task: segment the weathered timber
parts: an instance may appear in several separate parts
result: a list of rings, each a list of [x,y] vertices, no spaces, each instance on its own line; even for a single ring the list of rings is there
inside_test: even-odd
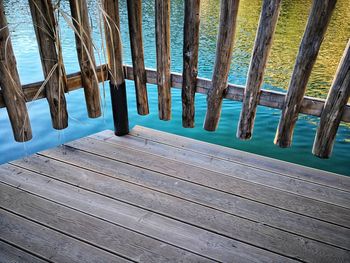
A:
[[[29,4],[31,12],[34,27],[38,43],[42,66],[45,78],[46,78],[45,92],[50,109],[52,124],[53,128],[58,129],[65,129],[68,125],[68,116],[65,97],[66,78],[60,45],[59,34],[51,0],[29,0]]]
[[[183,70],[182,93],[182,123],[183,127],[188,128],[193,128],[195,125],[195,95],[197,83],[197,76],[198,72],[197,68],[198,62],[199,36],[200,12],[200,0],[185,0],[184,29],[183,52]]]
[[[334,142],[339,125],[346,105],[350,95],[350,40],[349,40],[340,63],[339,65],[330,90],[320,119],[320,123],[318,127],[313,147],[313,154],[321,158],[328,158],[332,153]]]
[[[101,116],[101,111],[100,98],[99,87],[97,78],[95,74],[96,68],[91,35],[91,30],[89,22],[88,11],[86,0],[69,0],[73,23],[75,30],[75,35],[78,58],[82,76],[82,85],[84,88],[85,97],[89,118],[96,118]]]
[[[162,120],[171,120],[171,86],[170,63],[170,0],[155,0],[156,32],[156,46],[157,68],[158,99],[159,117]]]
[[[215,131],[218,125],[221,113],[223,96],[227,87],[227,82],[230,66],[236,28],[237,14],[238,12],[239,0],[221,0],[220,24],[216,50],[216,56],[212,81],[212,85],[208,91],[207,100],[207,109],[204,126],[204,129],[210,131]]]
[[[13,50],[9,31],[4,9],[3,0],[0,0],[0,84],[3,97],[3,102],[7,109],[15,140],[19,142],[29,141],[32,137],[32,133],[28,114],[24,94],[22,90],[19,76],[16,65],[16,61]]]
[[[256,113],[260,92],[260,88],[262,84],[265,70],[272,43],[281,5],[281,0],[264,0],[259,21],[259,27],[256,35],[254,47],[249,70],[247,83],[245,89],[240,118],[237,130],[237,137],[241,139],[250,139],[252,135]]]
[[[299,50],[294,68],[289,85],[276,135],[274,141],[275,144],[281,147],[291,147],[294,128],[299,114],[309,77],[310,77],[313,66],[315,62],[328,25],[337,0],[323,0],[325,1],[314,0],[303,37]]]
[[[142,4],[141,0],[127,0],[128,18],[130,40],[132,57],[132,61],[134,70],[134,81],[136,94],[137,110],[139,115],[145,115],[149,114],[149,109],[146,82],[147,84],[145,67],[144,60],[144,54],[142,32]]]
[[[129,131],[128,112],[127,103],[126,87],[123,70],[122,57],[122,46],[120,32],[120,28],[119,9],[118,0],[104,0],[103,5],[105,16],[104,20],[106,41],[109,73],[111,98],[112,102],[112,108],[115,131],[115,135],[121,136],[127,134]]]

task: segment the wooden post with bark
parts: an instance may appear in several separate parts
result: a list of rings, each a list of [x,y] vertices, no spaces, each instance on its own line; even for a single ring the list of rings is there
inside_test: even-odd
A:
[[[46,80],[45,93],[50,109],[52,124],[54,129],[65,129],[68,125],[68,116],[65,97],[66,83],[66,76],[61,51],[58,32],[56,23],[57,23],[52,5],[51,0],[29,0],[29,4],[39,49],[44,76]]]
[[[294,129],[302,103],[306,88],[313,66],[315,62],[328,25],[337,0],[314,0],[303,37],[299,50],[291,79],[289,85],[280,120],[275,138],[274,143],[281,147],[287,147],[291,146]]]
[[[124,76],[122,58],[122,46],[120,32],[120,28],[119,9],[118,0],[103,0],[104,20],[106,42],[109,74],[111,99],[112,101],[112,108],[115,131],[116,136],[121,136],[129,133],[128,110],[127,105],[126,86]]]
[[[216,50],[216,56],[212,81],[212,85],[208,91],[207,100],[207,109],[204,126],[204,129],[210,131],[215,131],[218,125],[221,113],[223,96],[227,86],[227,81],[229,72],[236,28],[237,14],[238,12],[239,0],[221,0],[220,24]]]
[[[132,57],[134,80],[136,95],[137,108],[138,114],[143,115],[149,114],[149,109],[147,93],[146,78],[146,74],[144,60],[144,54],[142,32],[142,0],[127,0],[128,18],[130,40]]]
[[[82,79],[82,85],[84,89],[85,96],[88,113],[90,118],[96,118],[101,116],[100,95],[98,81],[96,74],[96,67],[93,49],[92,37],[91,36],[91,31],[88,14],[88,10],[86,0],[69,0],[73,23],[75,30],[75,34],[77,53],[81,71]]]
[[[4,9],[3,0],[0,0],[0,85],[7,110],[11,124],[15,140],[19,142],[29,141],[32,137],[32,133],[26,105],[26,100],[22,88],[16,65],[16,61],[13,50],[9,31]]]
[[[349,40],[340,63],[337,70],[322,113],[316,135],[313,147],[313,154],[321,158],[329,158],[332,152],[333,147],[337,131],[346,105],[349,99],[350,93],[350,40]]]
[[[170,0],[155,0],[156,30],[156,45],[157,67],[158,96],[159,119],[163,120],[171,120],[171,88],[170,65]]]
[[[237,137],[244,140],[251,138],[253,132],[254,122],[256,114],[256,111],[260,95],[260,90],[263,80],[265,69],[272,44],[281,4],[281,0],[264,0],[261,12],[258,29],[255,40],[255,43],[249,69],[247,83],[245,89],[240,118],[237,130]]]
[[[185,0],[184,28],[183,55],[183,71],[182,94],[182,123],[183,127],[188,128],[193,128],[195,125],[195,95],[197,83],[198,65],[199,34],[200,16],[200,0]]]

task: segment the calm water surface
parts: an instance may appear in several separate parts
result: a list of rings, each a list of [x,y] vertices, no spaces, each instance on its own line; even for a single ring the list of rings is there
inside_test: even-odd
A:
[[[205,95],[196,95],[196,129],[183,129],[181,123],[181,95],[179,90],[172,91],[172,120],[167,122],[158,120],[156,85],[148,85],[149,99],[151,114],[145,117],[137,116],[133,82],[127,80],[130,126],[141,125],[225,146],[342,174],[350,175],[350,126],[340,125],[332,158],[328,160],[320,160],[311,154],[313,140],[318,122],[317,118],[300,115],[295,131],[293,145],[290,149],[281,149],[272,144],[280,115],[280,111],[262,107],[258,108],[253,140],[244,142],[235,138],[236,129],[242,103],[228,101],[224,101],[221,119],[218,130],[214,133],[205,132],[202,128],[206,107]],[[94,120],[88,119],[82,90],[71,92],[67,97],[69,116],[69,128],[59,132],[51,128],[50,114],[46,100],[36,101],[28,104],[34,137],[32,141],[21,144],[14,141],[7,114],[4,109],[0,109],[0,163],[2,163],[91,134],[113,127],[108,85],[100,85],[104,110],[104,116]],[[281,91],[287,88],[300,41],[306,24],[307,16],[311,6],[311,0],[284,0],[273,46],[264,81],[264,88]],[[308,85],[307,95],[325,98],[337,66],[350,34],[350,6],[347,0],[339,0]],[[29,83],[43,79],[39,55],[34,32],[29,13],[27,1],[17,0],[4,0],[12,35],[12,39],[22,83]],[[245,83],[262,1],[258,0],[241,0],[236,40],[229,79],[232,83],[244,85]],[[214,63],[216,40],[218,30],[219,8],[219,0],[202,0],[201,15],[199,65],[199,76],[211,78]],[[171,13],[172,71],[182,72],[183,10],[183,0],[172,0]],[[156,67],[154,28],[154,3],[148,0],[143,2],[143,27],[146,67]],[[67,72],[71,73],[80,70],[77,61],[73,34],[62,17],[60,17],[64,57]],[[93,33],[96,46],[96,63],[104,63],[105,59],[101,47],[101,39],[97,0],[88,0],[93,26]],[[126,0],[120,0],[121,16],[121,27],[124,50],[124,63],[131,64],[130,48],[127,23]],[[62,0],[62,10],[68,11],[68,0]]]

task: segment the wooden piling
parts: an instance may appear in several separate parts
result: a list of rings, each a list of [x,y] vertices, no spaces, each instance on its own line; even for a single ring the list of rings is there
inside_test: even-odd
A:
[[[129,133],[128,111],[127,106],[126,86],[124,76],[122,60],[122,46],[120,32],[120,26],[119,9],[118,0],[103,0],[104,18],[105,33],[106,41],[108,64],[109,75],[113,117],[114,123],[115,133],[118,137]]]
[[[69,0],[73,23],[75,30],[75,35],[77,52],[82,76],[82,84],[83,84],[88,114],[90,118],[96,118],[101,116],[100,96],[99,89],[98,81],[96,75],[96,67],[93,49],[92,37],[91,36],[91,31],[88,14],[88,10],[86,0]]]
[[[162,120],[171,120],[171,89],[170,66],[170,0],[155,0],[156,28],[156,46],[157,66],[158,98],[159,118]]]
[[[130,40],[133,66],[134,71],[134,81],[136,93],[137,110],[139,115],[145,115],[149,114],[149,109],[147,93],[146,80],[146,74],[144,60],[144,54],[142,32],[142,0],[127,0],[128,18]]]
[[[236,29],[236,25],[239,2],[239,0],[221,0],[220,24],[219,28],[219,32],[216,50],[216,56],[212,81],[212,85],[208,91],[207,102],[207,109],[204,126],[204,130],[213,131],[217,128],[221,113],[222,103],[224,93],[227,87],[227,81],[231,62],[234,39]]]
[[[255,43],[249,68],[247,84],[245,89],[241,112],[237,130],[237,137],[244,140],[251,138],[253,130],[257,107],[259,99],[260,90],[263,80],[265,69],[272,44],[281,4],[281,0],[264,0],[261,12],[258,29],[255,40]]]
[[[183,55],[183,71],[182,94],[182,123],[183,127],[188,128],[193,128],[195,124],[195,94],[196,90],[198,69],[197,70],[198,62],[199,36],[200,14],[200,0],[185,0],[184,27]]]
[[[57,30],[54,12],[52,5],[51,0],[29,0],[29,4],[39,49],[44,76],[47,82],[45,86],[45,93],[50,109],[52,124],[53,128],[58,129],[65,129],[68,125],[68,116],[65,97],[66,83],[66,78],[64,66],[60,47],[58,31]]]
[[[328,25],[337,0],[322,0],[324,1],[314,0],[312,6],[308,21],[303,37],[299,50],[289,86],[277,131],[274,142],[277,145],[281,147],[287,147],[291,146],[294,128],[296,123],[301,106],[303,97],[305,93],[308,80],[311,74],[312,69],[315,62]]]
[[[16,61],[13,50],[9,31],[4,9],[3,0],[0,0],[0,72],[0,84],[4,100],[12,127],[15,140],[19,142],[29,141],[32,137],[32,133],[29,118],[27,110],[25,97],[22,89],[19,76],[16,65]]]
[[[350,40],[349,40],[340,63],[337,70],[322,113],[316,135],[313,147],[313,154],[321,158],[328,158],[331,156],[334,143],[337,131],[346,105],[349,99],[350,93]]]

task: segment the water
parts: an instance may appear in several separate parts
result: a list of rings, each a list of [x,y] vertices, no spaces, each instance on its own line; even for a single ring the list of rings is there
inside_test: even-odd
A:
[[[140,125],[201,140],[308,166],[343,174],[350,175],[349,155],[350,145],[350,128],[344,124],[339,128],[332,158],[328,160],[320,160],[311,154],[312,145],[319,118],[301,115],[295,130],[293,145],[290,149],[280,149],[272,143],[280,116],[280,111],[263,107],[258,108],[253,138],[250,142],[241,141],[235,138],[236,129],[241,107],[241,103],[224,100],[221,120],[218,129],[215,133],[206,132],[202,128],[206,107],[205,95],[196,94],[196,129],[183,129],[181,123],[181,95],[179,90],[172,90],[172,120],[167,122],[158,120],[157,99],[157,90],[155,85],[148,85],[150,115],[142,117],[137,115],[133,82],[127,80],[130,127]],[[112,115],[108,87],[101,84],[101,90],[104,112],[103,117],[96,119],[88,119],[82,90],[72,92],[66,95],[69,114],[69,128],[59,132],[51,128],[50,114],[46,100],[35,101],[28,104],[34,139],[26,143],[15,143],[5,109],[0,109],[0,164],[12,160],[91,134],[107,129],[113,129]],[[268,64],[263,89],[286,90],[312,1],[294,0],[283,0],[281,14],[277,27],[275,40]],[[311,77],[308,86],[307,95],[325,98],[350,33],[350,7],[345,0],[339,0]],[[43,80],[39,55],[34,32],[29,13],[27,1],[5,0],[5,6],[12,33],[12,40],[21,78],[23,84]],[[261,6],[261,0],[241,0],[236,40],[229,79],[232,83],[244,85],[248,68]],[[219,14],[219,0],[202,0],[199,63],[199,76],[210,78],[213,70]],[[172,71],[182,72],[183,10],[183,0],[172,0],[171,13],[171,46],[172,54],[171,63]],[[143,30],[146,67],[156,67],[154,28],[154,1],[143,1]],[[61,17],[63,54],[67,72],[71,73],[79,70],[74,43],[74,35]],[[100,48],[101,44],[100,26],[96,4],[96,0],[88,1],[93,23],[94,37],[97,46],[96,55],[97,63],[104,63],[103,53]],[[131,65],[131,60],[127,22],[126,0],[121,0],[120,4],[122,37],[124,46],[124,62]],[[67,0],[63,0],[62,9],[68,11]]]

